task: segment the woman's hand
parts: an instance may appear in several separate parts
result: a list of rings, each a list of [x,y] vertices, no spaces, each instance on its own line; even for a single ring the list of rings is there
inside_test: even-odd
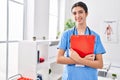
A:
[[[70,58],[79,63],[80,58],[81,58],[77,52],[72,49],[70,49]]]
[[[72,49],[70,49],[70,58],[71,58],[75,61],[79,63],[79,62],[81,58],[77,52]],[[88,54],[90,55],[86,55],[84,58],[84,59],[94,61],[95,59],[95,54]]]
[[[86,55],[84,58],[88,60],[94,61],[95,59],[95,54],[88,54],[90,55]]]

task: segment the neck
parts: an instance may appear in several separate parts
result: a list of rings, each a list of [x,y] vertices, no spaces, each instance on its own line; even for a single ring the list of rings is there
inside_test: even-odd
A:
[[[77,30],[79,35],[81,35],[82,33],[82,36],[85,32],[86,28],[86,24],[80,24],[76,25]]]
[[[80,23],[82,24],[79,23],[76,25],[77,29],[82,29],[86,28],[86,23]]]

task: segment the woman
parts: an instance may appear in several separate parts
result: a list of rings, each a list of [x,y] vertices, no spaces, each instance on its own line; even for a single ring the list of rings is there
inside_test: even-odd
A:
[[[63,64],[67,64],[66,65],[63,72],[62,80],[98,80],[97,75],[98,77],[97,71],[98,67],[100,70],[103,66],[103,63],[102,54],[106,53],[105,52],[105,50],[101,42],[100,38],[98,34],[91,30],[90,29],[91,34],[95,36],[94,53],[95,54],[90,54],[86,56],[83,58],[79,56],[77,52],[72,49],[70,49],[70,38],[73,34],[73,31],[75,35],[89,35],[89,31],[86,23],[86,18],[88,14],[88,9],[85,3],[81,2],[78,2],[76,3],[72,6],[71,10],[73,17],[75,20],[76,24],[75,28],[70,29],[65,31],[62,36],[60,41],[58,45],[58,50],[57,63]],[[85,65],[83,66],[76,66],[76,64],[81,65]]]

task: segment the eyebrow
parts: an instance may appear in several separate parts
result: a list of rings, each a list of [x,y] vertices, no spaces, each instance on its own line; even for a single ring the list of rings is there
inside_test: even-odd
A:
[[[76,12],[83,11],[85,11],[81,9]],[[73,11],[71,12],[75,12],[77,11]]]

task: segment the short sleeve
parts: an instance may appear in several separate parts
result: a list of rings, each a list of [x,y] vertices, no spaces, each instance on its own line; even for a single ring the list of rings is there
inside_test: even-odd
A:
[[[63,49],[65,52],[67,48],[67,34],[68,33],[64,32],[63,33],[57,47],[57,49]]]
[[[106,53],[106,52],[101,41],[100,36],[97,36],[96,38],[95,49],[94,53],[97,54],[102,54]]]

